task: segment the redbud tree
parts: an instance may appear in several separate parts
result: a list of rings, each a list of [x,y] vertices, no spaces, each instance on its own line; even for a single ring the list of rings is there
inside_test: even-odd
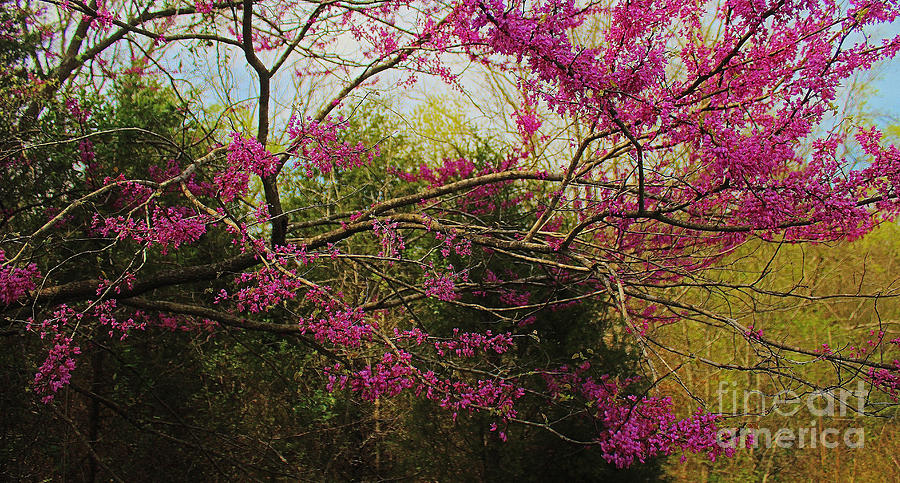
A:
[[[373,401],[406,394],[444,409],[448,419],[484,412],[501,440],[521,426],[537,427],[571,443],[593,446],[611,464],[623,468],[662,455],[694,451],[715,457],[734,453],[714,407],[676,408],[655,386],[688,362],[771,375],[810,390],[860,379],[895,401],[900,385],[899,341],[875,330],[860,347],[830,347],[819,341],[774,338],[735,315],[678,295],[687,290],[792,298],[798,293],[761,290],[765,267],[749,282],[730,282],[717,275],[735,250],[751,242],[806,244],[858,239],[898,214],[900,151],[883,143],[877,128],[845,122],[836,98],[852,76],[897,53],[900,38],[877,40],[873,29],[896,18],[900,5],[882,0],[730,0],[717,3],[670,0],[253,1],[67,1],[7,2],[0,31],[4,61],[2,162],[5,174],[0,220],[0,300],[5,336],[41,339],[29,390],[48,405],[68,390],[87,340],[101,332],[111,345],[136,337],[167,337],[166,330],[261,331],[300,337],[322,355],[322,386]],[[502,154],[486,162],[469,154],[399,163],[380,152],[393,133],[364,140],[354,132],[359,107],[379,95],[404,100],[421,85],[479,97],[466,73],[479,69],[500,75],[515,108],[496,124],[511,126]],[[553,313],[576,309],[615,324],[596,327],[625,336],[644,358],[629,377],[608,376],[591,357],[589,337],[579,358],[523,356],[542,352]],[[138,124],[104,101],[120,85],[137,79],[149,90],[172,87],[182,106],[157,117],[178,120],[172,129]],[[658,340],[657,330],[689,320],[702,322],[716,334],[753,347],[759,361],[714,360]],[[560,430],[563,424],[527,410],[526,399],[592,422],[593,434],[578,439]],[[791,367],[813,363],[829,366],[836,382],[808,381]],[[455,327],[430,326],[425,309],[455,314]],[[156,109],[139,95],[129,98],[135,113]]]

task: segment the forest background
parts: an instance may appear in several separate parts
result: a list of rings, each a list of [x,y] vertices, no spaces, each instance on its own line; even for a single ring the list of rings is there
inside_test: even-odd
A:
[[[552,88],[576,77],[532,78],[522,64],[479,49],[497,38],[451,38],[439,46],[429,44],[440,30],[427,22],[402,25],[412,15],[403,2],[196,2],[6,2],[2,11],[2,161],[8,178],[0,189],[2,224],[0,477],[17,480],[175,480],[496,481],[624,480],[735,481],[879,481],[900,479],[895,358],[900,338],[897,267],[900,241],[890,206],[862,233],[858,222],[791,212],[783,227],[760,223],[747,238],[722,240],[749,215],[728,204],[720,238],[706,248],[701,229],[663,218],[633,225],[610,222],[578,233],[593,196],[564,184],[580,178],[617,193],[629,206],[662,201],[638,179],[640,119],[619,119],[602,97],[639,97],[645,87],[578,85],[584,107],[594,102],[599,113],[563,112]],[[875,71],[854,63],[853,74],[833,80],[838,93],[800,147],[815,135],[839,137],[841,167],[896,166],[896,104],[877,73],[895,72],[874,47]],[[715,448],[715,425],[728,428],[865,429],[865,447],[745,446],[728,455]],[[765,403],[786,387],[804,394],[855,387],[860,380],[871,393],[860,410],[818,416],[808,407],[784,417],[758,398],[731,400],[759,390]],[[613,9],[587,13],[566,2],[548,2],[555,10],[529,12],[540,27],[557,20],[574,45],[600,45],[611,35]],[[523,184],[501,181],[388,212],[372,207],[481,176],[526,169]],[[569,158],[587,164],[614,163],[605,177],[553,176]],[[839,9],[830,16],[850,19],[848,42],[863,42],[858,32],[877,11],[875,2],[852,13]],[[728,22],[701,24],[696,45],[729,45]],[[278,47],[294,55],[279,83],[260,82],[260,64],[279,65]],[[306,46],[302,21],[330,8],[339,10]],[[873,122],[884,131],[880,151],[853,137]],[[264,267],[223,265],[194,280],[193,269],[233,260],[268,260]],[[898,45],[889,22],[863,41]],[[567,229],[580,252],[556,254]],[[672,182],[666,163],[654,165],[660,187]],[[606,136],[584,161],[571,153]],[[462,58],[432,62],[428,54],[443,49]],[[699,186],[699,175],[690,171],[676,182]],[[794,81],[773,81],[766,92],[779,93]],[[291,159],[284,171],[271,171],[273,158]],[[622,61],[622,70],[641,70],[640,58]],[[698,113],[710,107],[711,92],[697,98]],[[309,252],[289,237],[323,243]],[[798,219],[815,227],[799,235],[791,230]],[[438,13],[449,6],[437,2],[416,12]],[[620,247],[606,259],[599,241]],[[728,62],[705,79],[728,76]],[[674,157],[698,163],[687,147]],[[727,180],[709,193],[732,189]],[[642,244],[674,243],[644,251]],[[619,440],[621,426],[636,434]],[[764,189],[748,182],[747,194]]]

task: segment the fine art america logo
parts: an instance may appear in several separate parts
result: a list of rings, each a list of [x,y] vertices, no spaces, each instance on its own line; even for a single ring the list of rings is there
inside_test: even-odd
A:
[[[717,392],[719,414],[752,415],[768,415],[772,413],[798,421],[803,421],[803,415],[797,415],[803,410],[812,418],[828,418],[824,419],[812,419],[806,427],[752,428],[725,428],[719,430],[719,441],[725,446],[780,448],[813,448],[822,447],[832,449],[840,446],[857,449],[865,445],[864,427],[829,426],[828,422],[835,423],[840,421],[833,418],[863,413],[868,394],[862,381],[858,381],[856,390],[848,390],[843,387],[800,394],[792,390],[783,390],[773,395],[757,390],[744,390],[741,398],[738,390],[730,388],[734,383],[720,382]]]

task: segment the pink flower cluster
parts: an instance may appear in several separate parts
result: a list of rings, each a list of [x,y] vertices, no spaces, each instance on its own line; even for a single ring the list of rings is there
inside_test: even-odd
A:
[[[538,130],[542,124],[542,120],[533,112],[520,111],[516,111],[514,118],[518,131],[523,140],[530,140]]]
[[[119,174],[116,178],[105,176],[102,179],[102,185],[116,184],[117,193],[111,204],[112,209],[140,208],[140,206],[149,201],[153,193],[153,189],[143,184],[127,180],[124,174]],[[100,175],[100,165],[93,163],[88,165],[89,182],[94,178],[99,179]]]
[[[457,232],[451,229],[448,233],[436,232],[434,234],[435,239],[445,245],[440,249],[442,257],[446,258],[450,256],[452,251],[458,255],[463,256],[468,256],[472,254],[471,247],[471,241],[465,238],[457,238]]]
[[[133,217],[117,216],[103,219],[98,213],[94,215],[93,225],[104,236],[115,234],[119,240],[130,239],[148,246],[159,246],[163,255],[167,254],[170,247],[176,249],[181,245],[196,242],[206,231],[206,223],[208,216],[201,214],[192,214],[189,208],[181,207],[180,208],[155,206],[150,216],[150,224],[143,220],[137,220]]]
[[[58,306],[51,317],[43,319],[39,326],[40,336],[43,340],[48,334],[62,334],[62,328],[73,322],[77,323],[86,318],[93,318],[101,325],[110,327],[109,336],[113,337],[116,332],[120,332],[120,340],[124,340],[132,329],[144,330],[147,324],[139,311],[129,317],[118,317],[113,313],[119,308],[116,298],[97,301],[89,301],[89,308],[84,311],[78,311],[64,304]],[[105,287],[108,282],[101,282],[97,290],[98,296],[105,291]],[[37,328],[35,322],[30,321],[27,327],[29,331]],[[119,293],[120,287],[116,286],[112,291]]]
[[[405,249],[405,244],[403,239],[398,230],[399,222],[393,222],[389,219],[381,220],[376,220],[373,220],[373,232],[379,239],[382,249],[379,251],[378,256],[389,257],[396,257],[401,251]]]
[[[67,306],[66,304],[60,304],[49,318],[44,318],[38,323],[32,319],[28,319],[26,326],[26,330],[30,331],[39,330],[40,339],[43,339],[50,334],[56,335],[60,333],[60,329],[73,320],[77,322],[82,319],[84,315]]]
[[[832,354],[833,352],[830,346],[826,343],[822,343],[820,347],[820,348],[815,349],[816,354],[817,353],[821,353],[823,356]]]
[[[436,402],[440,407],[451,410],[454,420],[460,411],[491,410],[505,421],[516,416],[515,401],[524,395],[525,390],[513,381],[500,378],[471,381],[438,377],[434,372],[415,366],[410,352],[392,345],[393,350],[383,355],[381,361],[373,365],[368,365],[360,370],[351,370],[339,364],[325,368],[329,390],[348,389],[360,393],[366,400],[373,400],[379,397],[393,397],[406,390],[413,390],[415,394]],[[452,337],[434,343],[435,350],[442,356],[451,353],[464,357],[473,357],[479,352],[505,353],[512,345],[512,336],[508,333],[494,335],[490,332],[482,334],[464,332],[454,329]],[[429,338],[428,334],[417,328],[402,331],[394,328],[394,338],[397,345],[407,342],[417,346],[423,346]],[[337,344],[354,346],[338,339]]]
[[[297,291],[304,286],[294,269],[283,268],[292,265],[296,262],[305,265],[318,258],[318,253],[308,253],[305,246],[298,246],[291,244],[277,247],[273,250],[267,249],[263,241],[250,238],[245,229],[240,232],[241,240],[245,245],[249,245],[258,253],[264,253],[267,260],[266,266],[254,272],[240,274],[234,279],[237,285],[246,285],[232,295],[222,288],[214,303],[230,298],[237,300],[237,307],[239,311],[249,310],[254,313],[267,311],[282,301],[294,299]]]
[[[763,329],[756,329],[753,324],[747,327],[747,331],[743,335],[749,339],[754,339],[758,340],[763,338]]]
[[[438,403],[440,407],[452,411],[452,416],[455,420],[459,412],[465,410],[471,413],[477,410],[488,410],[498,415],[503,420],[508,420],[516,417],[518,413],[514,406],[516,401],[525,394],[525,389],[517,385],[515,381],[500,379],[490,379],[468,382],[461,380],[440,379],[429,371],[422,374],[425,397]]]
[[[72,373],[77,365],[73,355],[81,354],[80,347],[72,345],[72,339],[57,333],[54,338],[53,345],[49,352],[48,356],[34,377],[35,390],[39,394],[43,394],[42,403],[51,403],[57,391],[70,382]]]
[[[216,299],[216,303],[227,298],[236,299],[238,311],[249,311],[253,313],[265,312],[282,301],[294,299],[296,292],[304,286],[296,276],[295,271],[284,269],[285,273],[274,267],[264,267],[254,272],[244,272],[236,277],[235,284],[245,285],[230,297],[223,288]]]
[[[93,319],[100,325],[109,327],[109,336],[113,337],[118,331],[120,340],[124,340],[132,329],[145,330],[148,318],[144,312],[137,311],[129,316],[116,316],[115,311],[119,308],[116,299],[88,301],[88,308],[79,311],[64,304],[59,305],[50,317],[44,318],[38,324],[30,318],[25,328],[30,331],[38,331],[41,339],[53,336],[52,344],[47,358],[34,377],[33,383],[38,394],[43,394],[43,403],[52,402],[54,394],[68,383],[76,366],[75,355],[80,354],[80,348],[74,345],[72,337],[66,335],[66,327],[75,326],[88,318]],[[107,292],[109,281],[103,281],[97,289],[98,294]],[[111,289],[118,293],[121,287],[117,286]],[[130,286],[131,279],[126,277],[126,285]]]
[[[277,173],[280,167],[280,163],[277,157],[270,153],[255,139],[242,137],[239,133],[234,132],[231,134],[232,140],[228,146],[227,160],[228,164],[225,170],[216,174],[214,178],[214,184],[219,188],[222,201],[227,202],[231,201],[236,197],[246,194],[249,182],[249,172],[263,177]]]
[[[520,306],[527,305],[532,297],[529,291],[519,291],[511,289],[502,289],[499,291],[500,295],[500,301],[510,306]]]
[[[660,455],[668,455],[679,449],[705,453],[713,460],[719,455],[732,456],[735,450],[734,445],[720,439],[717,424],[718,416],[706,413],[699,409],[690,418],[678,419],[673,412],[672,402],[669,398],[641,397],[622,393],[631,381],[620,384],[605,375],[598,380],[581,374],[591,367],[587,362],[572,371],[563,366],[558,373],[543,375],[549,390],[554,397],[563,394],[565,388],[573,388],[590,402],[591,413],[602,429],[596,436],[603,458],[621,469]]]
[[[894,401],[900,401],[900,360],[893,360],[894,369],[890,370],[881,368],[879,369],[872,368],[868,370],[867,376],[869,380],[873,385],[886,393]]]
[[[440,379],[432,371],[422,371],[411,364],[411,354],[401,350],[398,357],[389,353],[384,355],[382,361],[374,366],[368,366],[363,370],[337,375],[343,369],[339,363],[327,369],[329,390],[348,388],[361,394],[368,400],[373,400],[379,397],[393,397],[408,389],[413,389],[416,394],[436,402],[441,407],[451,411],[454,421],[460,411],[492,410],[505,420],[516,417],[517,413],[514,407],[515,401],[524,395],[524,389],[517,386],[514,382],[500,379],[478,380],[472,383],[461,380]]]
[[[86,139],[79,141],[78,148],[80,160],[84,165],[88,166],[95,160],[96,154],[93,149],[94,145],[90,140]]]
[[[869,330],[869,337],[865,342],[858,345],[850,345],[846,347],[851,357],[860,358],[860,359],[869,357],[869,354],[873,352],[882,345],[885,335],[884,331]]]
[[[425,295],[444,301],[450,301],[458,299],[459,295],[455,291],[455,274],[451,273],[426,273],[424,281]],[[452,272],[452,265],[450,269]]]
[[[220,324],[212,320],[180,315],[176,315],[160,312],[151,315],[141,311],[136,311],[132,317],[142,320],[145,328],[148,325],[158,327],[171,332],[179,331],[184,332],[202,331],[211,332],[215,330]]]
[[[38,330],[41,339],[45,339],[48,335],[52,335],[53,339],[47,357],[32,380],[36,393],[45,395],[42,400],[45,404],[52,401],[56,392],[70,382],[72,372],[76,366],[74,355],[80,354],[80,348],[72,345],[72,339],[64,334],[63,329],[71,322],[77,322],[84,318],[84,314],[62,304],[53,312],[51,317],[44,319],[38,324],[30,318],[25,328],[30,331]]]
[[[388,352],[383,355],[382,360],[373,366],[368,366],[349,375],[336,376],[335,374],[340,368],[340,364],[330,368],[326,368],[329,379],[327,387],[330,392],[339,387],[342,388],[348,385],[352,391],[360,393],[365,400],[373,401],[380,397],[393,397],[414,386],[415,369],[410,365],[411,354],[400,350],[398,356]]]
[[[214,4],[212,0],[200,0],[196,2],[195,8],[197,12],[203,14],[209,14],[213,12]]]
[[[421,345],[425,343],[428,337],[428,334],[418,328],[414,328],[402,331],[395,327],[393,331],[394,337],[397,341],[404,341],[406,340],[413,341],[416,346]]]
[[[11,304],[26,294],[27,292],[36,288],[35,279],[40,278],[41,274],[35,263],[31,263],[22,268],[18,268],[4,265],[0,265],[0,302],[4,304]],[[0,264],[6,260],[4,251],[0,248]]]
[[[78,98],[69,98],[65,100],[65,105],[73,119],[74,119],[80,124],[86,123],[91,113],[90,108],[83,108]]]
[[[104,30],[109,30],[113,23],[113,15],[107,8],[104,0],[102,0],[96,3],[96,12],[92,15],[85,14],[84,19],[90,21],[90,26],[93,28],[98,28]]]
[[[450,181],[469,178],[475,171],[475,166],[474,162],[466,158],[461,157],[457,158],[444,158],[441,165],[434,169],[423,163],[419,165],[419,173],[407,173],[393,167],[389,168],[389,172],[403,180],[408,182],[423,181],[427,181],[430,187],[436,187],[446,184]]]
[[[449,353],[454,354],[459,357],[473,357],[478,352],[493,352],[501,355],[511,348],[513,343],[512,334],[509,332],[495,335],[489,330],[483,334],[466,332],[460,333],[459,328],[454,328],[452,337],[446,341],[435,342],[434,346],[441,357],[445,356]]]
[[[323,122],[308,119],[304,124],[295,118],[289,124],[288,133],[293,142],[290,152],[300,157],[305,168],[308,176],[313,177],[315,169],[321,174],[329,173],[334,169],[348,170],[371,162],[380,153],[377,146],[370,149],[360,142],[355,145],[342,141],[343,131],[347,130],[349,126],[348,122],[340,118],[333,122],[330,118]]]
[[[93,315],[101,325],[110,327],[108,334],[112,338],[117,331],[121,334],[119,339],[122,340],[126,339],[132,329],[145,330],[146,326],[146,321],[135,315],[128,317],[116,317],[113,312],[117,307],[117,302],[114,298],[94,304]]]
[[[308,317],[300,317],[298,322],[304,334],[311,333],[319,343],[327,342],[346,347],[360,347],[364,341],[370,340],[375,326],[364,321],[365,315],[361,308],[344,306],[337,298],[330,295],[326,286],[307,291],[307,300],[312,302],[322,311],[318,316]]]

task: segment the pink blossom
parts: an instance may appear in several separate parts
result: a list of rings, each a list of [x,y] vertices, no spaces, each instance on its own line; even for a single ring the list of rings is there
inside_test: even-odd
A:
[[[453,334],[449,340],[434,343],[435,348],[440,356],[455,355],[459,357],[472,357],[478,352],[490,352],[501,354],[509,350],[513,343],[512,336],[509,332],[495,335],[489,330],[483,334],[466,332],[460,333],[458,328],[453,328]]]
[[[894,401],[900,401],[900,360],[893,360],[894,368],[890,370],[882,368],[870,368],[867,374],[868,379],[874,386],[883,391]]]
[[[425,294],[432,297],[438,298],[439,300],[448,301],[456,300],[459,296],[455,292],[455,287],[454,276],[451,274],[434,274],[428,273],[425,277],[424,282]]]
[[[329,173],[335,168],[346,170],[352,169],[371,162],[379,153],[378,147],[368,148],[362,142],[352,145],[341,140],[342,132],[348,130],[348,122],[339,117],[335,122],[330,119],[320,122],[309,119],[304,123],[294,117],[288,128],[288,133],[293,142],[291,151],[294,155],[299,156],[302,164],[305,168],[308,176],[312,176],[315,170],[321,173]]]
[[[209,14],[213,12],[214,5],[212,0],[201,0],[196,3],[195,7],[197,11],[202,14]]]
[[[58,334],[54,337],[53,345],[46,359],[35,375],[33,380],[36,392],[43,395],[42,402],[47,403],[51,402],[58,391],[70,382],[72,373],[76,366],[75,359],[71,356],[80,354],[80,347],[72,345],[72,339]]]
[[[246,194],[249,181],[249,173],[262,177],[268,176],[276,173],[280,166],[279,160],[265,149],[256,139],[242,137],[238,132],[231,133],[232,140],[227,149],[228,153],[227,158],[228,165],[225,170],[215,175],[214,182],[219,189],[222,201],[227,202],[231,201],[236,197]]]
[[[155,206],[150,216],[150,223],[132,217],[118,216],[105,218],[95,215],[93,222],[94,226],[104,236],[115,234],[118,239],[130,239],[140,243],[145,243],[149,246],[159,245],[162,254],[167,254],[170,248],[177,249],[180,245],[192,243],[199,239],[206,231],[207,215],[189,213],[191,209]]]
[[[2,263],[6,260],[4,251],[0,248],[0,282],[0,302],[7,305],[14,302],[32,290],[36,289],[35,279],[40,278],[41,274],[35,263],[30,263],[21,268],[10,266]]]

